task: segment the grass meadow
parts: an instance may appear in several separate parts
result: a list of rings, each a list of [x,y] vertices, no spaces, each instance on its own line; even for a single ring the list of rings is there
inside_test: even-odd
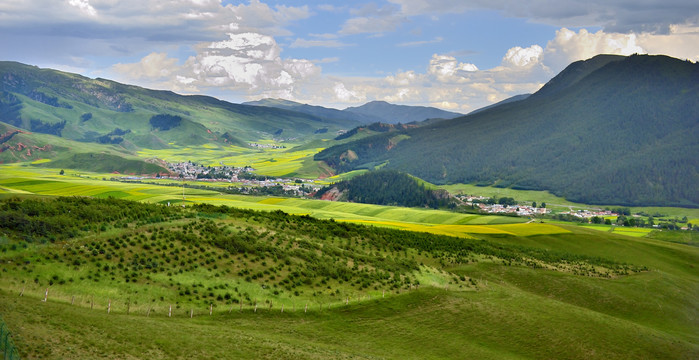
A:
[[[0,310],[24,359],[102,358],[121,359],[247,358],[304,359],[442,359],[446,358],[523,359],[559,358],[572,359],[699,359],[699,242],[693,232],[674,232],[552,222],[525,223],[521,218],[454,213],[445,211],[274,197],[239,196],[186,188],[186,207],[199,203],[333,219],[341,227],[344,222],[458,237],[467,245],[465,252],[414,248],[394,249],[349,241],[342,235],[315,234],[303,228],[291,233],[283,222],[274,228],[256,216],[223,218],[213,214],[164,222],[88,228],[79,238],[53,243],[18,243],[6,233],[0,233]],[[4,164],[0,166],[0,198],[72,196],[110,197],[141,202],[181,205],[183,188],[102,180],[116,175],[83,172],[37,167],[26,164]],[[292,290],[272,286],[282,279],[313,269],[313,261],[285,263],[285,254],[228,253],[222,248],[185,242],[191,230],[211,223],[239,234],[250,233],[293,255],[305,247],[354,271],[349,281],[315,279],[308,283],[299,280]],[[420,282],[420,287],[363,286],[364,276],[389,261],[417,265],[398,280]],[[129,269],[136,259],[156,260],[165,267],[149,273]],[[669,215],[699,218],[693,210],[657,209]],[[515,262],[497,252],[515,249],[529,255]],[[482,244],[490,244],[496,256],[473,252]],[[307,236],[322,239],[317,248],[302,240]],[[606,272],[610,261],[618,267],[613,276]],[[178,248],[179,260],[168,254]],[[48,302],[42,301],[49,287]],[[507,193],[519,200],[527,198]]]

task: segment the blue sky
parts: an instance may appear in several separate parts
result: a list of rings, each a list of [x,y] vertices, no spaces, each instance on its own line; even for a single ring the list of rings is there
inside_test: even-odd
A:
[[[342,108],[380,99],[401,104],[434,106],[464,113],[520,93],[532,93],[571,62],[603,53],[627,54],[638,53],[661,54],[699,61],[699,6],[696,1],[678,0],[653,1],[557,0],[510,1],[506,0],[385,0],[350,2],[345,1],[253,0],[247,1],[194,0],[29,0],[0,3],[0,60],[10,60],[75,72],[91,77],[103,77],[151,88],[172,90],[184,94],[206,94],[238,103],[273,96],[306,103]]]

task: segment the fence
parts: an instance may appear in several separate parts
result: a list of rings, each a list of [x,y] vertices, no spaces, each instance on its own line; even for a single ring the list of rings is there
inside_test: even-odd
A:
[[[18,360],[20,359],[18,350],[15,346],[8,326],[7,326],[2,318],[0,318],[0,352],[5,360]]]

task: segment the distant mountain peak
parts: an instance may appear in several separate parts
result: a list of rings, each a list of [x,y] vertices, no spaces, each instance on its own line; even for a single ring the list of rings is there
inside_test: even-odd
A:
[[[360,106],[354,107],[349,107],[343,110],[349,112],[377,117],[382,122],[395,124],[396,123],[403,123],[418,122],[430,119],[450,119],[462,116],[464,114],[447,111],[432,107],[420,106],[398,105],[380,100],[375,100]]]

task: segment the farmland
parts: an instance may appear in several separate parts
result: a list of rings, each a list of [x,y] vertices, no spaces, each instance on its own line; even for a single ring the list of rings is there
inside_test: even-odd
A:
[[[445,211],[411,208],[391,207],[354,203],[332,202],[316,200],[257,197],[238,195],[225,195],[215,191],[186,188],[185,199],[187,203],[205,203],[268,211],[279,210],[293,214],[306,214],[318,218],[369,223],[437,233],[464,234],[470,231],[464,225],[479,225],[480,227],[471,227],[472,231],[483,232],[485,228],[496,233],[501,231],[496,229],[501,223],[520,223],[527,220],[520,218],[509,218],[456,213]],[[182,203],[182,188],[176,187],[101,180],[114,176],[113,174],[77,173],[69,171],[64,175],[59,175],[59,169],[41,169],[16,165],[3,165],[0,177],[0,190],[8,194],[21,193],[56,196],[89,196],[106,198],[111,197],[129,200],[178,205]],[[450,225],[451,228],[441,228],[435,225]]]
[[[0,232],[0,308],[23,358],[49,359],[106,357],[131,358],[239,357],[244,358],[498,358],[691,358],[699,356],[699,274],[695,268],[699,255],[694,232],[663,232],[603,225],[574,225],[558,221],[527,223],[525,218],[456,213],[450,211],[276,197],[231,195],[212,190],[185,188],[185,209],[182,205],[182,188],[175,179],[150,180],[146,183],[108,180],[121,175],[49,168],[50,162],[0,165],[0,202],[47,201],[66,195],[64,202],[88,201],[76,209],[90,209],[90,200],[132,209],[115,218],[106,215],[80,224],[87,216],[65,221],[75,228],[60,232],[73,237],[22,234],[13,226]],[[92,334],[109,334],[110,342],[86,336],[85,325]],[[215,190],[229,183],[205,183]],[[679,213],[695,217],[694,210],[682,209]],[[660,294],[647,302],[647,293]]]
[[[693,358],[699,355],[697,248],[667,241],[624,236],[577,226],[541,224],[470,225],[471,231],[458,238],[393,230],[389,227],[410,227],[406,222],[377,220],[384,227],[368,227],[275,212],[261,212],[189,203],[187,208],[154,205],[157,196],[141,204],[112,199],[55,198],[23,194],[18,199],[7,192],[0,203],[3,216],[23,215],[28,224],[46,221],[45,226],[4,227],[1,248],[0,311],[13,330],[14,338],[24,358],[70,358],[103,357],[136,358],[236,357],[247,358],[532,358]],[[248,204],[304,209],[298,199],[266,198]],[[448,232],[468,226],[453,223],[460,221],[442,214],[423,218],[444,222],[430,226]],[[54,186],[3,181],[3,187]],[[487,223],[492,220],[472,216],[461,221]],[[130,197],[148,189],[122,188]],[[97,188],[100,179],[82,186]],[[53,233],[51,226],[63,226],[64,231]]]

